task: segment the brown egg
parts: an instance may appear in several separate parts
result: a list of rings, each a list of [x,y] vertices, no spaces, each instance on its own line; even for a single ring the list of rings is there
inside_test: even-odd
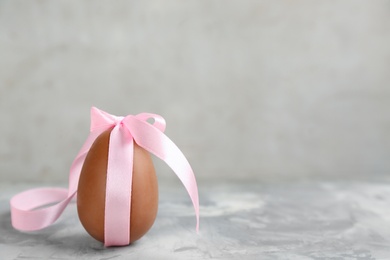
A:
[[[104,132],[96,139],[87,155],[81,171],[78,188],[77,203],[78,215],[83,226],[90,235],[99,241],[104,242],[104,220],[107,170],[108,152],[109,141],[111,129]],[[156,174],[150,154],[134,142],[133,180],[132,183],[130,229],[130,244],[143,236],[152,226],[156,217],[158,206],[158,187]]]

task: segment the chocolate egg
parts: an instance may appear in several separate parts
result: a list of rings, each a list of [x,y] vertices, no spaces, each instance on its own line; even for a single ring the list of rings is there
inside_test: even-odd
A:
[[[87,155],[81,171],[78,188],[77,199],[77,208],[79,217],[82,224],[88,233],[97,240],[104,242],[104,224],[107,170],[108,158],[108,151],[111,128],[101,134],[94,142]],[[143,236],[152,226],[156,217],[158,206],[158,187],[156,174],[150,154],[134,142],[133,176],[132,185],[131,203],[130,228],[130,244]]]

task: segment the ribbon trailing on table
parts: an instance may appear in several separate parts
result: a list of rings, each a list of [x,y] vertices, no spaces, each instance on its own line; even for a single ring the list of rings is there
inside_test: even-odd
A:
[[[199,231],[199,210],[198,191],[195,177],[191,167],[184,155],[176,145],[163,133],[166,125],[164,118],[156,114],[144,113],[122,117],[114,116],[92,106],[91,111],[91,121],[90,134],[72,164],[70,169],[68,190],[61,188],[41,188],[28,190],[14,196],[10,201],[12,226],[16,229],[24,231],[30,231],[42,229],[52,224],[57,220],[71,200],[76,197],[79,178],[84,161],[89,150],[96,138],[102,133],[111,128],[107,172],[105,218],[105,237],[104,241],[105,246],[126,245],[130,243],[129,228],[131,200],[129,194],[131,194],[132,170],[129,172],[133,165],[133,147],[135,141],[138,145],[167,163],[170,168],[174,171],[185,187],[192,201],[196,216],[196,230]],[[148,119],[154,119],[154,123],[147,123]],[[130,183],[130,185],[120,185],[124,183]]]

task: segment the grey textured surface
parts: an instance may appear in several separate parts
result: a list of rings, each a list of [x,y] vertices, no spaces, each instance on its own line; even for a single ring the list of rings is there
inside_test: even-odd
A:
[[[87,235],[79,223],[74,204],[70,207],[55,225],[44,230],[28,234],[13,230],[10,224],[8,201],[11,195],[32,185],[20,185],[0,184],[0,260],[16,259],[97,259],[277,259],[348,259],[390,259],[390,180],[379,182],[318,182],[251,184],[246,183],[226,184],[200,184],[201,217],[201,228],[198,236],[195,231],[195,218],[188,198],[183,188],[177,183],[160,185],[160,204],[159,213],[154,226],[142,239],[130,246],[119,248],[107,248]]]
[[[390,170],[390,87],[390,6],[387,0],[366,1],[362,0],[323,1],[217,0],[85,1],[71,0],[0,0],[0,116],[2,123],[0,129],[0,181],[65,181],[70,164],[86,137],[89,127],[89,109],[93,105],[117,115],[151,112],[163,115],[167,121],[167,133],[184,152],[192,164],[199,179],[238,179],[247,178],[260,180],[333,176],[357,177],[388,174]]]

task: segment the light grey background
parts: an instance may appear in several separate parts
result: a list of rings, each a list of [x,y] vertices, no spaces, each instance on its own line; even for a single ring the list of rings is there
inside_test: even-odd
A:
[[[373,178],[390,173],[390,1],[211,1],[1,1],[0,7],[0,181],[66,181],[70,164],[88,134],[89,124],[89,108],[94,105],[113,114],[122,115],[149,112],[161,114],[167,121],[167,135],[180,147],[191,163],[199,180],[210,180],[221,178],[229,180],[252,179],[265,180],[316,178]],[[162,178],[175,178],[163,163],[155,162]]]

